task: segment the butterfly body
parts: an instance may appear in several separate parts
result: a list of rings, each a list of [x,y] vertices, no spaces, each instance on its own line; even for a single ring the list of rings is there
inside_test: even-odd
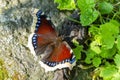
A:
[[[75,58],[72,51],[70,47],[65,40],[64,42],[62,38],[63,37],[58,36],[58,33],[55,31],[54,26],[49,19],[48,21],[47,18],[45,15],[42,15],[42,11],[40,10],[39,10],[36,15],[37,17],[37,21],[35,29],[35,31],[32,35],[30,39],[33,41],[31,41],[33,48],[31,49],[34,49],[35,53],[35,55],[40,56],[38,55],[43,55],[41,59],[41,61],[39,61],[40,65],[47,71],[53,71],[57,69],[65,68],[67,67],[71,69],[73,65],[74,62],[75,64]]]

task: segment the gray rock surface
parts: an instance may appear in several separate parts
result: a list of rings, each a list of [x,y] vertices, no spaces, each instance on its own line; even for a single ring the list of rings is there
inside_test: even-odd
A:
[[[37,61],[34,60],[34,56],[30,53],[30,51],[27,46],[28,38],[28,37],[34,30],[34,29],[36,22],[36,18],[37,20],[35,13],[38,9],[42,9],[47,15],[51,17],[52,21],[55,25],[56,26],[60,25],[60,24],[63,20],[65,17],[65,15],[67,15],[71,14],[66,12],[66,14],[61,13],[56,9],[56,5],[53,0],[0,0],[0,49],[0,59],[2,62],[2,64],[0,64],[0,67],[3,67],[4,65],[4,69],[2,70],[0,70],[0,74],[2,75],[8,74],[6,75],[8,76],[1,77],[0,75],[0,80],[52,80],[53,78],[53,72],[51,72],[45,73],[43,68],[41,68]],[[6,69],[6,73],[4,74],[4,72]]]

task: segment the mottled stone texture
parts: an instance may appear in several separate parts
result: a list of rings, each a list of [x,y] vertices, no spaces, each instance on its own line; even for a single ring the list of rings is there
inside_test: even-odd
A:
[[[51,72],[45,73],[43,68],[41,68],[37,61],[34,60],[34,56],[30,53],[30,51],[27,46],[27,43],[29,34],[34,31],[35,23],[36,25],[36,20],[35,11],[39,10],[37,9],[42,9],[47,15],[51,17],[52,21],[56,27],[57,26],[60,25],[63,20],[64,20],[65,16],[71,14],[67,12],[63,12],[66,14],[61,13],[56,9],[56,5],[53,0],[0,0],[0,60],[2,60],[4,64],[2,64],[7,71],[8,76],[6,77],[0,78],[0,79],[9,80],[52,80],[53,78],[53,72]],[[1,64],[0,66],[1,68]],[[2,72],[1,74],[3,74]]]
[[[86,33],[83,32],[87,32],[86,29],[81,27],[81,25],[75,23],[69,20],[64,21],[65,17],[71,15],[70,11],[59,11],[56,4],[54,4],[54,0],[0,0],[0,80],[51,80],[59,78],[61,79],[60,76],[57,75],[62,73],[58,71],[55,75],[57,76],[55,78],[54,76],[54,72],[51,72],[45,73],[43,68],[41,68],[37,61],[36,61],[34,57],[31,53],[27,46],[28,40],[28,36],[33,32],[37,21],[36,12],[40,9],[48,16],[50,17],[52,21],[56,28],[56,29],[60,29],[60,34],[66,36],[65,40],[69,43],[71,44],[70,39],[68,39],[67,36],[72,35],[71,32],[72,30],[73,34],[78,34],[80,35],[76,36],[81,45],[82,44],[84,43],[84,37]],[[73,68],[72,72],[71,70],[70,80],[91,80],[91,78],[92,77],[88,76],[88,72],[91,72],[91,70],[83,70],[79,68],[79,64],[77,68],[77,66]],[[79,18],[79,17],[80,16],[76,17]],[[62,74],[61,77],[63,76]]]

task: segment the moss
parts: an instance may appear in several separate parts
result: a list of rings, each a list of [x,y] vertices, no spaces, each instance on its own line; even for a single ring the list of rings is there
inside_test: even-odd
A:
[[[14,74],[13,76],[12,74],[12,80],[25,80],[25,76],[22,76],[19,72],[15,71]]]
[[[4,61],[0,59],[0,80],[5,80],[9,78],[7,70],[4,66]]]
[[[0,80],[9,80],[7,79],[16,80],[25,80],[26,77],[25,76],[20,74],[19,72],[15,71],[14,70],[14,74],[11,76],[9,76],[9,72],[7,70],[4,65],[4,62],[1,58],[0,60]]]

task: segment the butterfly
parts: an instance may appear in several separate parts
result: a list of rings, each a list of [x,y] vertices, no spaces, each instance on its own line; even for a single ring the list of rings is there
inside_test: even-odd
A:
[[[48,17],[47,16],[43,14],[43,13],[40,9],[36,14],[37,18],[37,22],[36,24],[34,33],[31,34],[29,38],[29,42],[28,45],[31,44],[32,48],[30,47],[31,52],[33,50],[35,51],[34,55],[38,56],[41,55],[42,57],[40,61],[39,62],[42,68],[43,67],[47,73],[48,70],[49,71],[54,71],[58,69],[67,68],[72,69],[72,68],[76,61],[75,62],[75,57],[72,50],[66,41],[64,41],[62,37],[58,36],[58,34],[54,28],[54,26],[50,20],[46,18]]]

